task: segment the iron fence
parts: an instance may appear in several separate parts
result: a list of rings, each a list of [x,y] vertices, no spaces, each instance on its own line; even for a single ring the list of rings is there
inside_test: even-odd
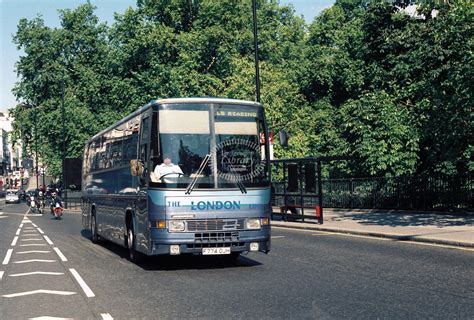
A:
[[[471,211],[474,209],[474,188],[472,175],[464,176],[433,176],[429,177],[415,176],[409,176],[389,178],[334,179],[322,180],[323,198],[323,206],[337,208],[358,208],[381,209],[446,210]]]
[[[80,197],[65,197],[64,201],[66,203],[64,204],[66,209],[75,210],[80,210],[81,208],[81,201],[82,201]]]

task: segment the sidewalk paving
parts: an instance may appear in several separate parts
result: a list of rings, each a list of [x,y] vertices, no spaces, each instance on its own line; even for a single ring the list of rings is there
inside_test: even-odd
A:
[[[321,225],[315,220],[305,218],[305,222],[293,219],[288,215],[288,221],[282,221],[281,216],[275,214],[271,226],[315,230],[369,236],[389,238],[398,240],[424,242],[447,245],[470,247],[474,248],[474,214],[452,214],[448,213],[384,210],[372,210],[324,209],[323,216],[325,222]]]

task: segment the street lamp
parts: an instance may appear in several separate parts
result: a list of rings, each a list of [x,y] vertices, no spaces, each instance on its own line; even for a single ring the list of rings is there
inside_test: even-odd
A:
[[[254,43],[255,59],[255,71],[256,93],[256,98],[257,102],[260,102],[260,92],[259,67],[258,48],[258,44],[257,25],[256,0],[252,0],[253,22]]]
[[[66,146],[65,135],[65,109],[64,105],[65,85],[65,73],[64,69],[66,68],[65,56],[63,51],[61,54],[60,64],[62,65],[62,73],[61,96],[61,107],[62,129],[62,180],[64,195],[63,194],[65,208],[67,208],[67,187],[65,171]]]
[[[39,189],[38,174],[38,152],[37,125],[37,107],[34,107],[34,131],[35,149],[35,165],[36,183],[36,189]]]
[[[34,169],[36,177],[36,186],[37,190],[39,188],[38,165],[38,147],[37,126],[37,118],[38,106],[32,103],[27,103],[29,104],[23,104],[24,107],[35,110],[34,111],[34,135],[33,139],[34,139],[35,160],[34,165]],[[19,182],[22,183],[22,181]]]

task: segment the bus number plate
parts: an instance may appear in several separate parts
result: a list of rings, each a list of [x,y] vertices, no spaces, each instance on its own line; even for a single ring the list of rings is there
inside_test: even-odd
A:
[[[230,247],[220,247],[218,248],[203,248],[202,250],[202,254],[205,255],[217,255],[230,254],[231,252]]]

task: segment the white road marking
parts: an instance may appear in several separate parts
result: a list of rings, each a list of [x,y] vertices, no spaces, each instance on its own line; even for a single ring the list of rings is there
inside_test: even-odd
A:
[[[72,318],[63,318],[59,317],[43,316],[39,316],[41,317],[29,318],[29,320],[75,320]]]
[[[412,244],[428,246],[439,247],[451,249],[455,249],[465,251],[474,251],[474,248],[464,247],[462,247],[447,245],[432,243],[421,242],[411,241],[400,241],[401,243]]]
[[[43,216],[42,214],[38,214],[34,213],[36,214],[29,214],[28,216],[36,217]]]
[[[44,233],[41,228],[37,228],[37,229],[41,234],[45,234]]]
[[[5,271],[0,271],[0,280],[2,280],[4,272]]]
[[[272,236],[271,239],[285,238],[285,236]]]
[[[3,295],[3,297],[10,298],[21,296],[31,295],[39,293],[53,294],[58,295],[73,295],[77,293],[75,292],[62,291],[52,290],[47,290],[42,289],[38,290],[23,292],[11,294]]]
[[[62,261],[64,262],[68,261],[67,259],[59,249],[60,248],[55,247],[52,249],[54,249]]]
[[[31,259],[29,260],[16,261],[13,263],[18,264],[20,264],[34,262],[48,262],[46,263],[56,262],[56,260],[40,259]]]
[[[29,318],[29,320],[75,320],[72,318],[64,318],[58,317],[44,316],[40,316],[42,317]]]
[[[21,230],[21,228],[18,228],[15,234],[15,235],[19,235]]]
[[[33,226],[37,228],[37,225],[33,223],[32,224]]]
[[[33,246],[48,246],[45,244],[24,244],[20,245],[20,247]]]
[[[65,273],[57,272],[48,272],[37,271],[33,272],[23,273],[8,275],[11,277],[25,276],[30,275],[42,274],[43,275],[62,275]]]
[[[103,320],[113,320],[113,317],[108,313],[101,313],[101,316]]]
[[[0,215],[3,215],[4,213],[5,212],[0,212]]]
[[[310,235],[314,236],[318,236],[333,235],[337,234],[339,235],[338,233],[330,232],[324,232],[312,234]]]
[[[40,238],[29,238],[25,239],[21,239],[21,241],[32,241],[43,240]]]
[[[287,230],[303,232],[315,232],[315,230],[305,229],[296,229],[284,227],[273,226],[272,224],[271,228],[274,229]]]
[[[0,216],[0,218],[8,218],[8,216]]]
[[[11,257],[13,250],[14,249],[8,249],[5,257],[2,264],[4,265],[8,264],[9,261]]]
[[[44,235],[44,239],[46,240],[48,244],[53,245],[53,243],[48,236]]]
[[[83,290],[87,297],[94,297],[95,295],[90,288],[85,282],[75,269],[71,268],[69,269],[72,274]]]
[[[18,236],[15,236],[11,244],[11,246],[15,246],[17,242],[18,238]]]
[[[20,254],[35,253],[49,253],[52,251],[48,251],[34,250],[30,250],[32,251],[28,251],[16,252],[16,254]]]

